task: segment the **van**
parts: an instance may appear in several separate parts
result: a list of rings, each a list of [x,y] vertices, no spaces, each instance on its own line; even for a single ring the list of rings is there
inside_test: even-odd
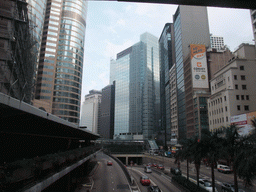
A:
[[[144,168],[144,171],[147,173],[152,173],[151,167],[147,166]]]
[[[232,169],[228,166],[219,164],[218,166],[217,164],[217,169],[219,172],[226,173],[231,173],[232,171]]]

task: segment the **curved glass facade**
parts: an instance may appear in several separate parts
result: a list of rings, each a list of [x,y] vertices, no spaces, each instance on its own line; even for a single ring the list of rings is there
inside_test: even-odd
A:
[[[79,0],[74,1],[72,0],[48,0],[47,3],[44,25],[43,38],[41,46],[40,58],[37,82],[36,99],[45,100],[51,103],[51,113],[73,123],[79,124],[80,112],[81,89],[83,65],[84,40],[86,25],[87,1]],[[51,87],[43,87],[42,84],[51,84]]]

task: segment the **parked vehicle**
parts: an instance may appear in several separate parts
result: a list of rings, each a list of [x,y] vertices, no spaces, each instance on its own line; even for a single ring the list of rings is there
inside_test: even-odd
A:
[[[170,168],[170,172],[175,175],[182,175],[182,173],[180,169],[178,168]]]
[[[207,191],[212,192],[212,185],[211,181],[210,181],[206,179],[199,179],[199,184],[201,187],[206,189]],[[216,186],[215,188],[215,192],[218,192]]]
[[[233,184],[229,183],[223,183],[221,188],[222,190],[222,192],[234,192],[235,190],[235,188]],[[238,189],[238,192],[246,192],[242,189]]]

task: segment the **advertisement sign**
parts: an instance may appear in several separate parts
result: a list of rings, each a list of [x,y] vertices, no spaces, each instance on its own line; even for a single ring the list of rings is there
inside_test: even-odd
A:
[[[208,77],[207,63],[206,56],[206,49],[205,45],[190,44],[191,56],[191,64],[192,74],[193,88],[209,88]]]
[[[231,122],[232,126],[233,124],[237,125],[238,129],[238,131],[239,135],[244,136],[251,134],[254,129],[255,129],[252,124],[251,120],[255,118],[256,116],[256,112],[252,112],[250,113],[234,116],[231,117]]]

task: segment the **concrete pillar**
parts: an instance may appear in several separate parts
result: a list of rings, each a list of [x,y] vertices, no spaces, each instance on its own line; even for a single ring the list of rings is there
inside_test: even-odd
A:
[[[128,157],[126,157],[126,165],[128,165]]]

